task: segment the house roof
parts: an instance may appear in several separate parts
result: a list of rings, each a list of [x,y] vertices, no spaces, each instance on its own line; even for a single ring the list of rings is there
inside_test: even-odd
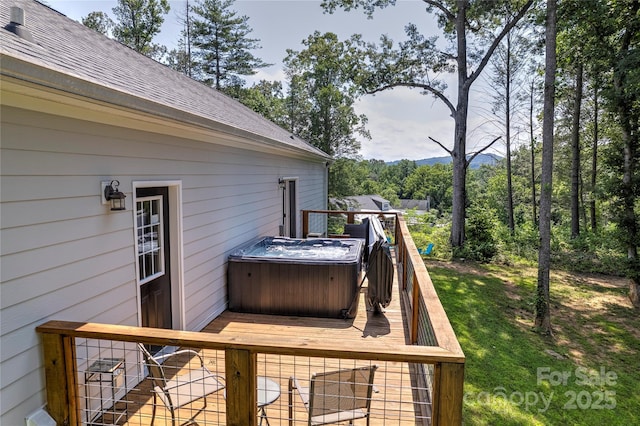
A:
[[[34,0],[5,0],[0,3],[0,35],[1,73],[3,78],[12,77],[20,81],[27,82],[116,106],[128,108],[207,129],[217,130],[250,139],[254,142],[326,160],[331,159],[328,155],[246,107],[237,101],[158,62],[138,53],[132,49],[93,30]],[[25,24],[19,31],[11,31],[10,6],[17,6],[24,10]],[[31,37],[19,35],[27,30]]]
[[[330,201],[334,204],[339,205],[343,205],[345,210],[353,209],[354,210],[377,211],[396,211],[391,209],[390,210],[389,201],[377,195],[361,195],[359,196],[351,196],[340,198],[332,198]],[[385,205],[389,207],[386,209],[382,209]]]
[[[405,199],[401,199],[400,204],[402,209],[409,209],[426,210],[430,210],[430,199],[421,200]]]

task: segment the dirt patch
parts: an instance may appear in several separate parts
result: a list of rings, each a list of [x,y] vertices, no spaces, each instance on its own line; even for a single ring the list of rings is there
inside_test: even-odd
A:
[[[460,273],[465,274],[488,275],[488,271],[482,268],[482,266],[477,264],[473,262],[463,262],[441,261],[425,261],[425,264],[428,270],[430,265],[437,267],[442,267],[453,270]]]
[[[552,312],[552,324],[554,331],[554,339],[549,343],[568,357],[580,362],[587,358],[591,361],[604,362],[612,352],[629,350],[640,352],[635,348],[622,347],[613,335],[617,331],[603,329],[602,324],[608,323],[632,336],[640,343],[640,328],[636,327],[639,310],[634,309],[628,297],[628,282],[625,278],[595,274],[579,274],[560,271],[552,271],[550,279]],[[535,295],[529,295],[517,282],[518,278],[535,279],[538,270],[534,267],[508,268],[503,271],[470,262],[429,262],[435,267],[443,267],[464,274],[473,274],[501,279],[505,285],[505,296],[510,300],[505,310],[521,330],[531,330],[533,326],[533,310],[532,301]],[[595,353],[592,348],[603,347]]]
[[[598,274],[583,274],[563,272],[554,272],[554,275],[561,277],[565,277],[574,281],[609,288],[626,288],[628,285],[628,280],[623,277],[610,276]]]

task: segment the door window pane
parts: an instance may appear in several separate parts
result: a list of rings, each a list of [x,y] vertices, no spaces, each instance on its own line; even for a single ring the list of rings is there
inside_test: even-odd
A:
[[[162,244],[163,240],[162,211],[162,196],[157,196],[138,199],[136,203],[137,247],[138,259],[139,281],[142,284],[164,274],[164,249]]]

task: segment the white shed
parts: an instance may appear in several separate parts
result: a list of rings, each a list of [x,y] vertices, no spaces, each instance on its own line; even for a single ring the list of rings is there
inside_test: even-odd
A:
[[[227,302],[225,270],[227,254],[240,245],[261,235],[300,235],[300,209],[327,209],[327,155],[226,96],[101,35],[35,1],[8,0],[0,2],[1,102],[1,402],[0,425],[24,424],[25,415],[45,404],[42,348],[34,327],[50,319],[199,330],[225,309]],[[104,199],[104,185],[114,182],[125,196],[125,210],[112,211]]]

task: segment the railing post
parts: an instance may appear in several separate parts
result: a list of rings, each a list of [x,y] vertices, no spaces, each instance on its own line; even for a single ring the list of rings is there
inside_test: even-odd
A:
[[[307,238],[307,236],[309,232],[309,211],[307,210],[303,210],[302,213],[302,238]]]
[[[464,383],[464,363],[436,363],[434,370],[433,413],[433,426],[458,426],[462,424],[463,383]]]
[[[47,402],[47,411],[55,421],[57,425],[79,425],[77,414],[76,375],[76,364],[75,349],[72,337],[55,334],[42,334],[42,338],[44,353],[44,360]]]
[[[402,266],[402,282],[401,284],[403,289],[407,289],[408,275],[408,259],[410,259],[405,242],[403,238],[400,251],[401,253],[401,257],[400,261]]]
[[[400,216],[397,212],[395,215],[395,220],[394,239],[395,243],[398,244],[401,235],[400,228]]]
[[[226,413],[227,425],[236,426],[256,426],[257,422],[257,357],[255,353],[248,350],[238,349],[226,349],[225,354],[226,398]]]
[[[416,344],[418,339],[418,327],[420,308],[420,289],[415,272],[414,270],[413,274],[412,297],[412,318],[410,326],[411,335],[410,338],[412,344]]]

